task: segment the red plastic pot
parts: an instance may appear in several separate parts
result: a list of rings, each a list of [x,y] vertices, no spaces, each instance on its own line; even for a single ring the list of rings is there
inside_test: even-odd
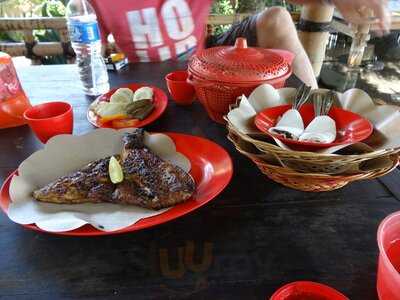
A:
[[[284,86],[287,78],[292,74],[291,64],[295,56],[289,51],[277,49],[268,49],[253,47],[247,47],[247,41],[243,38],[238,38],[234,46],[223,46],[206,49],[195,55],[189,60],[188,71],[189,75],[188,82],[194,86],[197,97],[206,109],[211,119],[217,122],[223,123],[223,116],[227,114],[229,109],[229,105],[235,102],[236,98],[244,94],[248,96],[255,88],[261,84],[266,83],[270,84],[276,88],[280,88]]]

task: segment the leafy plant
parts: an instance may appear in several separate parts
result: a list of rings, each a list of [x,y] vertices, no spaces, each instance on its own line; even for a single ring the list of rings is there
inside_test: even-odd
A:
[[[275,6],[282,6],[286,7],[290,11],[297,11],[300,7],[292,4],[288,4],[286,0],[217,0],[213,2],[211,12],[212,14],[227,15],[231,15],[237,13],[255,13],[261,11],[266,7]],[[231,25],[219,25],[214,27],[214,34],[218,35],[219,34],[225,32]]]
[[[64,3],[58,0],[48,0],[42,3],[41,10],[41,15],[44,17],[61,17],[65,16],[65,7]],[[52,30],[34,30],[34,34],[36,38],[39,42],[43,42],[60,41],[59,35],[56,31]],[[61,55],[56,56],[46,56],[41,59],[43,64],[63,64],[67,63],[66,58]]]
[[[61,17],[65,16],[65,10],[66,0],[63,1],[59,0],[0,0],[0,17]],[[45,42],[60,41],[58,33],[53,30],[34,30],[33,33],[36,40],[40,42]],[[0,41],[17,42],[23,41],[23,33],[17,31],[15,32],[0,32]],[[66,59],[62,56],[47,56],[42,58],[42,64],[61,64],[66,63]]]

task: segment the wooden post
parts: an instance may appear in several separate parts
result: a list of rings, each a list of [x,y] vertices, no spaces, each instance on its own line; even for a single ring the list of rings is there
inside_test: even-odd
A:
[[[302,9],[301,16],[298,27],[298,31],[299,37],[310,59],[316,77],[319,76],[325,56],[327,42],[329,37],[329,27],[333,17],[334,7],[329,5],[319,4],[314,4],[310,5],[305,5]]]

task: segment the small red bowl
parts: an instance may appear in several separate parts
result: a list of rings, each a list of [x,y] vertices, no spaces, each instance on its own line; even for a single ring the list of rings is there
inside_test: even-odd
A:
[[[313,151],[324,148],[346,144],[352,144],[366,139],[373,133],[373,125],[366,119],[355,113],[335,107],[332,107],[328,115],[336,122],[337,136],[335,140],[331,143],[322,143],[298,141],[286,138],[281,135],[270,133],[269,129],[275,126],[280,116],[293,107],[290,105],[283,105],[265,109],[257,114],[254,121],[257,128],[263,132],[281,141],[285,144],[290,145],[292,149],[300,151]],[[314,109],[312,104],[306,104],[301,107],[299,111],[304,123],[305,128],[314,118]]]
[[[290,283],[282,287],[278,290],[271,296],[270,300],[348,300],[350,299],[339,292],[332,288],[328,286],[318,283],[307,281],[299,281],[297,282]]]
[[[73,128],[73,112],[72,107],[69,103],[63,102],[49,102],[47,103],[40,104],[27,109],[23,114],[24,118],[42,143],[45,143],[52,137],[59,134],[72,134]]]
[[[175,71],[167,74],[165,78],[169,92],[175,102],[180,105],[191,105],[194,100],[195,96],[195,92],[194,88],[191,84],[187,82],[188,72],[184,70],[180,71]]]

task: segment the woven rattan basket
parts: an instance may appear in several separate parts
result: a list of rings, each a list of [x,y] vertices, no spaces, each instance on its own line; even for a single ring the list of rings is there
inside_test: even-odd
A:
[[[235,146],[238,151],[249,158],[255,163],[262,173],[266,175],[271,179],[285,186],[298,190],[310,192],[319,192],[335,190],[344,186],[351,182],[359,180],[376,178],[385,175],[394,169],[398,164],[399,158],[397,154],[390,155],[391,164],[384,167],[383,168],[368,172],[363,172],[347,175],[332,175],[313,173],[300,173],[288,168],[273,164],[269,161],[274,157],[260,151],[258,154],[249,152],[245,150],[241,141],[241,137],[237,135],[232,131],[229,131],[228,138]]]
[[[350,169],[354,169],[361,164],[371,160],[378,159],[384,156],[396,155],[400,153],[400,148],[395,149],[381,150],[349,155],[325,154],[298,151],[286,150],[267,140],[263,140],[266,138],[264,134],[256,135],[249,135],[241,132],[225,117],[225,118],[229,132],[254,145],[258,150],[267,155],[270,155],[276,158],[279,162],[281,167],[287,168],[297,172],[323,174],[331,175],[340,174]],[[236,103],[230,106],[230,110],[237,108],[240,102],[238,100]]]

